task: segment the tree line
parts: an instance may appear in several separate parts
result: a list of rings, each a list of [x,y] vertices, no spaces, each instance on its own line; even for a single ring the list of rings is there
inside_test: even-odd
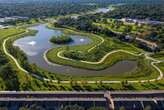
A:
[[[53,3],[49,2],[45,3],[31,2],[33,3],[21,3],[7,4],[1,3],[0,6],[0,17],[13,16],[22,16],[32,18],[39,18],[50,17],[60,15],[65,15],[75,13],[86,12],[86,11],[95,9],[98,6],[96,5],[84,5],[77,3],[61,2],[57,2]]]
[[[106,13],[105,15],[104,13],[104,17],[116,18],[118,19],[125,18],[130,17],[128,18],[141,19],[147,19],[160,21],[164,21],[164,4],[157,4],[159,5],[155,4],[129,4],[131,5],[127,4],[129,5],[124,5],[116,7],[116,9],[114,11]]]
[[[14,69],[11,64],[10,64],[8,59],[7,59],[1,49],[0,52],[0,76],[3,80],[4,86],[2,89],[7,90],[19,90],[19,83],[17,75],[16,76],[17,71],[15,70]]]

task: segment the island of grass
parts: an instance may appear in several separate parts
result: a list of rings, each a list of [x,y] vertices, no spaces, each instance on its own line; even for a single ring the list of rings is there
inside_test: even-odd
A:
[[[66,44],[72,42],[74,40],[72,38],[66,35],[62,35],[60,36],[54,36],[50,39],[50,43],[51,42],[55,44]]]

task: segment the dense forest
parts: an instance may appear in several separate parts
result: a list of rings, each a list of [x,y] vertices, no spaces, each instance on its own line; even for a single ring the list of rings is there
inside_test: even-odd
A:
[[[83,5],[77,4],[63,3],[59,2],[51,3],[47,2],[49,3],[28,3],[22,4],[24,3],[14,4],[0,4],[0,17],[13,16],[23,16],[32,18],[45,17],[60,15],[64,15],[74,13],[85,12],[89,10],[95,9],[98,6],[94,5]]]
[[[2,86],[0,87],[6,90],[19,90],[19,82],[17,77],[16,72],[12,67],[12,65],[10,64],[8,60],[2,52],[0,49],[0,76],[4,81],[0,83],[4,83],[5,86],[0,85]]]
[[[148,19],[146,18],[153,20],[164,21],[164,4],[159,5],[151,4],[141,4],[143,5],[139,4],[141,5],[135,4],[131,4],[133,5],[124,5],[120,6],[115,10],[104,15],[105,17],[116,18],[122,18],[127,17],[131,18],[144,19]]]
[[[143,49],[148,51],[152,51],[152,49],[144,45],[146,45],[146,44],[135,42],[134,38],[135,38],[136,35],[128,32],[132,31],[131,30],[130,26],[125,26],[126,28],[123,33],[120,33],[112,31],[112,29],[109,29],[109,26],[104,28],[103,28],[99,26],[94,25],[95,22],[101,23],[106,22],[107,18],[109,21],[109,17],[106,17],[106,14],[96,14],[94,15],[87,15],[78,17],[77,19],[69,17],[70,18],[62,18],[57,21],[54,25],[60,27],[71,27],[75,28],[79,30],[81,30],[98,34],[102,34],[108,36],[119,39],[120,40],[125,42],[129,42],[134,43],[139,47],[143,48]],[[163,35],[164,29],[163,31],[163,26],[162,24],[160,25],[150,25],[148,26],[152,29],[145,30],[144,28],[144,32],[142,32],[144,35],[144,39],[149,41],[156,42],[158,44],[159,48],[157,48],[156,47],[155,52],[160,50],[158,49],[163,49],[164,47],[163,43],[164,39]],[[115,20],[114,26],[117,27],[118,27],[123,23],[121,22],[117,22],[117,19],[116,19],[111,18],[111,19]],[[129,34],[134,37],[128,39],[126,38],[128,34]],[[139,29],[135,30],[138,31],[138,30]],[[111,24],[110,22],[109,24]],[[103,16],[105,17],[102,17]],[[154,49],[153,50],[154,52]]]
[[[93,10],[98,7],[106,7],[110,5],[111,4],[118,4],[118,3],[122,4],[160,4],[164,3],[164,1],[162,0],[0,0],[0,17],[13,16],[23,16],[33,18],[42,17],[46,17],[60,15],[72,14],[73,13],[85,12],[89,10]],[[152,6],[147,6],[143,8],[142,6],[140,7],[131,5],[131,6],[126,7],[128,6],[124,6],[118,10],[114,11],[114,13],[110,16],[119,17],[119,14],[122,15],[126,16],[125,12],[129,11],[128,12],[132,17],[137,14],[140,13],[145,15],[145,17],[148,12],[148,16],[154,16],[153,18],[155,18],[159,19],[159,15],[162,14],[163,14],[163,7],[159,6],[160,7]],[[155,12],[158,11],[160,11],[159,12],[156,17],[155,16]],[[151,9],[154,9],[155,11],[152,11],[151,13]],[[138,9],[139,7],[139,11]]]

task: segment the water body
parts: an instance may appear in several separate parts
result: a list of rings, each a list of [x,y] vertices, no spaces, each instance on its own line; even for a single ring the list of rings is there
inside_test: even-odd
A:
[[[16,46],[17,46],[22,50],[24,51],[28,58],[29,63],[35,63],[38,67],[43,68],[43,69],[48,71],[62,74],[81,75],[94,75],[113,74],[120,74],[133,71],[134,70],[137,68],[137,63],[134,61],[121,61],[106,69],[98,71],[83,69],[73,67],[69,66],[59,65],[58,64],[52,65],[48,64],[43,57],[44,53],[47,49],[56,48],[62,45],[56,45],[49,42],[49,40],[52,36],[57,35],[55,36],[61,35],[64,33],[60,30],[55,29],[55,30],[50,29],[46,28],[46,26],[45,24],[41,24],[41,25],[31,27],[30,29],[34,29],[39,31],[38,32],[35,36],[27,36],[23,38],[21,38],[15,41],[13,45]],[[84,45],[88,44],[92,42],[88,37],[77,35],[70,35],[70,37],[74,40],[72,43],[66,44],[70,46],[77,45]]]
[[[75,14],[71,15],[71,17],[76,19],[80,16],[90,14],[102,13],[106,13],[113,10],[113,8],[109,6],[110,7],[99,8],[93,11],[89,11],[85,13],[82,12],[81,14]]]
[[[111,10],[110,9],[110,8],[101,8],[97,9],[94,13],[106,13]]]

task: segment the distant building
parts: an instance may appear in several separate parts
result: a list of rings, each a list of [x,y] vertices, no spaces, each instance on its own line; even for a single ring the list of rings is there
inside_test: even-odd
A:
[[[128,35],[126,35],[125,38],[126,41],[131,42],[134,38],[132,36]]]
[[[0,25],[0,29],[1,29],[5,26],[2,25]]]
[[[135,19],[123,18],[120,20],[125,23],[129,23],[132,24],[137,23],[137,20]]]
[[[8,17],[0,18],[0,23],[11,22],[11,21],[22,20],[28,20],[30,18],[26,17],[16,16],[11,16],[13,17]]]
[[[152,51],[155,51],[159,49],[158,45],[156,43],[145,40],[137,37],[136,40],[138,43],[143,44],[142,46],[146,46],[145,47]]]
[[[155,21],[147,19],[135,19],[127,18],[123,18],[119,20],[125,23],[132,24],[139,24],[137,25],[141,26],[141,24],[164,24],[164,22],[159,21]]]
[[[7,25],[9,26],[1,25],[0,24],[0,29],[6,29],[12,27],[12,26]]]

